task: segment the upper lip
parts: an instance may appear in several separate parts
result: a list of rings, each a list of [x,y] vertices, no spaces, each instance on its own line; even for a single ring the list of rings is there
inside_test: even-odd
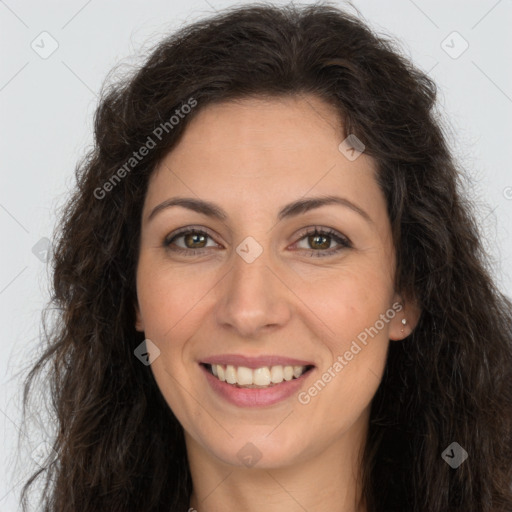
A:
[[[231,365],[240,367],[241,366],[253,369],[268,366],[276,366],[280,365],[285,366],[314,366],[313,362],[276,355],[264,355],[253,357],[234,354],[223,354],[209,357],[200,362],[204,364]]]

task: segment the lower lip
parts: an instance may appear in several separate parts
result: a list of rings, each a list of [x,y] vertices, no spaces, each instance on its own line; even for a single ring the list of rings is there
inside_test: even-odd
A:
[[[240,388],[222,381],[215,377],[205,366],[200,365],[205,375],[208,382],[215,392],[230,403],[240,407],[262,407],[269,406],[284,400],[297,393],[306,379],[314,369],[309,370],[298,378],[283,382],[267,388]]]

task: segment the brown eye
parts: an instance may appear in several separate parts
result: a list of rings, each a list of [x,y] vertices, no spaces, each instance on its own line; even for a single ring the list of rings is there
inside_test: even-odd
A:
[[[321,250],[329,249],[330,243],[330,238],[329,236],[321,235],[310,235],[312,236],[308,236],[308,242],[311,248],[316,249],[323,249]]]
[[[194,229],[186,229],[170,235],[164,240],[163,244],[165,248],[171,251],[184,253],[195,254],[195,251],[200,251],[208,249],[212,247],[218,247],[218,244],[215,243],[210,235],[203,231]]]
[[[305,233],[295,245],[297,249],[304,250],[310,253],[311,256],[328,256],[336,254],[345,249],[352,248],[352,244],[349,239],[337,232],[331,229],[313,228],[315,229]],[[334,247],[330,247],[334,244]]]
[[[192,249],[202,248],[206,245],[207,237],[205,234],[191,232],[191,233],[187,234],[183,236],[184,243],[186,247]]]

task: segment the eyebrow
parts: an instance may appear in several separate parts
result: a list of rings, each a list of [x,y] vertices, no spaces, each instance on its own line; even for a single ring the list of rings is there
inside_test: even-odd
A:
[[[367,221],[373,224],[373,221],[366,211],[361,208],[347,199],[342,197],[329,195],[325,196],[299,199],[283,207],[278,214],[278,220],[280,221],[286,218],[294,217],[320,207],[334,204],[343,206],[349,208],[357,213]],[[194,198],[180,197],[168,199],[159,204],[152,210],[147,219],[147,223],[160,212],[171,207],[179,206],[222,221],[228,220],[228,215],[223,209],[211,202]]]

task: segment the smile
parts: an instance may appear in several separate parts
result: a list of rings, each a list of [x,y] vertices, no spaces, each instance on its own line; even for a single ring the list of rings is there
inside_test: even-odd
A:
[[[289,381],[297,379],[312,368],[312,365],[303,366],[297,365],[284,365],[264,366],[252,369],[244,366],[225,365],[217,364],[204,364],[205,368],[220,381],[239,388],[267,388],[275,386],[285,381]]]
[[[312,361],[292,358],[282,355],[266,355],[252,356],[237,354],[218,354],[206,358],[198,362],[204,376],[207,387],[223,402],[227,402],[238,407],[250,408],[271,406],[285,401],[296,395],[313,375],[317,367]]]

